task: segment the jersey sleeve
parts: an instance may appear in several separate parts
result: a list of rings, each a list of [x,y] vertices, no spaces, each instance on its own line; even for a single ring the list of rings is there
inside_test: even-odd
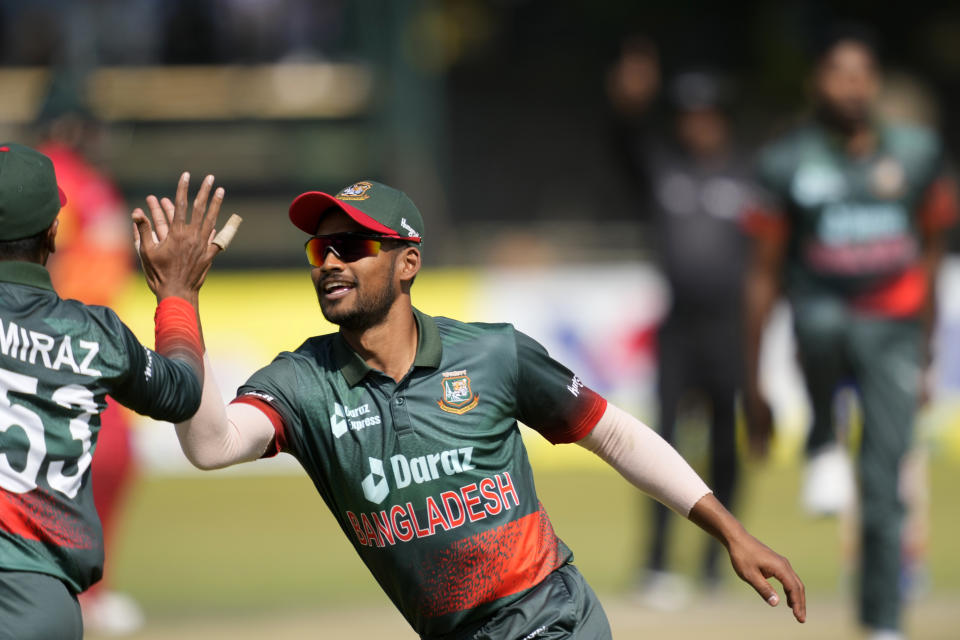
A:
[[[542,434],[546,439],[555,444],[577,442],[590,432],[602,416],[607,404],[605,399],[589,388],[570,370],[549,356],[545,348],[527,335],[515,330],[517,366],[516,390],[517,406],[517,419]]]
[[[125,354],[127,361],[122,369],[123,374],[117,378],[110,393],[118,402],[135,411],[158,420],[181,422],[193,416],[199,408],[203,382],[198,379],[192,368],[185,362],[165,357],[141,344],[130,330],[117,318],[115,330],[121,345],[120,353]]]
[[[957,184],[952,178],[946,175],[942,175],[930,185],[924,195],[918,214],[920,225],[925,232],[931,234],[947,229],[953,226],[960,216],[960,203],[958,203]]]
[[[744,232],[750,236],[774,239],[783,239],[789,231],[789,190],[790,170],[778,146],[772,146],[763,150],[758,154],[754,164],[751,196],[742,215],[741,222]]]
[[[934,150],[930,153],[931,159],[927,179],[916,214],[919,226],[924,233],[932,235],[943,231],[953,226],[956,222],[960,213],[958,209],[958,197],[956,180],[949,168],[945,150],[937,137],[931,134]]]
[[[268,447],[263,457],[270,457],[282,451],[295,452],[293,433],[301,423],[295,397],[291,393],[298,387],[295,364],[287,353],[281,353],[273,362],[257,371],[238,389],[237,396],[232,402],[249,404],[259,409],[270,419],[275,431],[274,439]]]

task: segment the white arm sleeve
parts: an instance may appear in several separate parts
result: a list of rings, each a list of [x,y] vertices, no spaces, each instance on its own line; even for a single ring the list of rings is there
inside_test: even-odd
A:
[[[274,428],[269,418],[255,407],[244,404],[233,404],[225,406],[213,375],[209,357],[204,354],[204,380],[200,407],[195,415],[186,421],[176,424],[176,430],[183,452],[192,464],[201,469],[215,469],[246,461],[258,459],[265,451],[275,434]]]
[[[700,499],[712,491],[673,447],[655,432],[633,416],[608,403],[606,411],[591,432],[577,443],[599,456],[639,489],[685,517]]]

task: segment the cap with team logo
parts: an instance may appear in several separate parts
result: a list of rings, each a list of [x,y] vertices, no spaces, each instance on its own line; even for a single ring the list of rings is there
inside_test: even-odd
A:
[[[66,201],[66,196],[58,186],[52,161],[45,155],[28,147],[14,143],[0,143],[0,241],[16,240],[36,235],[49,227]]]
[[[289,216],[295,226],[311,235],[315,233],[322,218],[331,210],[340,210],[369,231],[389,237],[417,243],[421,242],[424,227],[421,214],[407,195],[398,190],[374,181],[364,180],[352,184],[342,189],[334,196],[316,191],[304,192],[294,200],[289,209]]]

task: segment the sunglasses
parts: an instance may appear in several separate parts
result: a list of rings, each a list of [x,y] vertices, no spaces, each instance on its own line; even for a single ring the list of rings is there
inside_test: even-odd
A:
[[[349,232],[311,237],[305,244],[305,251],[310,265],[314,267],[320,267],[324,262],[328,251],[332,251],[337,258],[344,262],[352,262],[367,257],[374,257],[380,252],[383,241],[389,239],[387,236]]]

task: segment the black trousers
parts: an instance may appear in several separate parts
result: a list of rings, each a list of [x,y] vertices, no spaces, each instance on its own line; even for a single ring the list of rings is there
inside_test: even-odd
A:
[[[707,402],[709,413],[709,443],[710,467],[708,483],[719,501],[732,511],[739,470],[735,440],[735,399],[740,385],[742,366],[742,326],[739,314],[729,309],[697,310],[678,310],[674,309],[658,331],[658,370],[659,432],[667,442],[674,444],[679,407],[686,396],[694,392]],[[659,503],[654,503],[651,523],[650,542],[646,565],[648,570],[661,571],[667,569],[669,509]],[[703,563],[704,576],[709,580],[717,579],[722,547],[712,539],[708,544]]]

